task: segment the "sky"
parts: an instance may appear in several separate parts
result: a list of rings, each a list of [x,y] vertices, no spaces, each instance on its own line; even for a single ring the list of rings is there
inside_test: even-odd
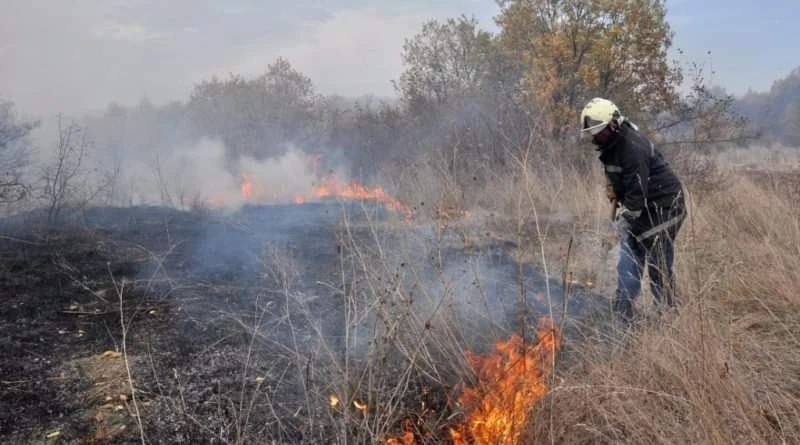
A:
[[[194,84],[213,75],[225,77],[231,72],[255,77],[278,57],[283,57],[312,80],[317,91],[324,94],[393,96],[392,82],[403,69],[400,56],[404,39],[417,34],[425,20],[450,18],[461,14],[474,15],[485,29],[497,31],[492,19],[499,11],[495,0],[294,0],[290,1],[264,0],[0,0],[0,97],[13,100],[19,111],[29,115],[102,110],[110,102],[133,105],[146,95],[155,105],[187,98]],[[796,43],[791,39],[798,0],[772,0],[765,2],[734,0],[668,0],[668,19],[676,34],[673,47],[685,50],[687,58],[713,65],[715,82],[736,95],[751,89],[763,92],[800,63]]]

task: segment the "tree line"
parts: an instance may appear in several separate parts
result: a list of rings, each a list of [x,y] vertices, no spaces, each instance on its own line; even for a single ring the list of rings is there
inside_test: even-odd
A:
[[[593,161],[574,148],[580,107],[593,96],[612,97],[629,117],[663,145],[706,150],[726,144],[743,144],[761,127],[790,142],[797,140],[798,131],[792,116],[800,114],[796,92],[798,73],[774,89],[782,118],[745,120],[742,108],[763,106],[766,98],[751,94],[739,100],[707,85],[703,64],[668,59],[673,35],[667,20],[664,0],[498,0],[497,34],[481,29],[475,17],[460,16],[441,21],[429,20],[418,33],[405,41],[401,53],[404,70],[394,82],[397,100],[379,100],[369,96],[354,98],[318,94],[311,80],[282,57],[270,63],[262,74],[248,78],[240,74],[209,78],[194,86],[187,100],[156,107],[145,99],[135,106],[109,105],[101,116],[87,117],[83,124],[92,137],[93,153],[119,168],[119,160],[133,152],[154,158],[175,146],[208,137],[222,142],[231,167],[242,156],[264,159],[281,155],[293,145],[309,153],[337,152],[365,182],[384,171],[406,176],[420,158],[431,162],[458,187],[479,187],[491,178],[487,172],[511,167],[521,147],[532,148],[539,163]],[[36,126],[34,122],[21,122],[14,115],[11,101],[0,106],[0,144],[9,173],[0,184],[0,199],[17,199],[23,196],[16,173],[26,162],[10,155],[22,149],[24,136]]]

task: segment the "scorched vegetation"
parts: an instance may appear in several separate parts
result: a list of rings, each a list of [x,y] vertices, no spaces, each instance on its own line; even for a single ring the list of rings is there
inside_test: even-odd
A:
[[[800,181],[796,149],[757,147],[756,127],[735,114],[736,100],[712,88],[704,65],[666,59],[672,38],[663,1],[502,0],[496,36],[466,17],[429,22],[401,48],[405,69],[397,81],[397,102],[317,95],[311,80],[280,58],[254,78],[237,75],[200,81],[185,101],[156,107],[145,99],[134,108],[111,103],[102,115],[37,121],[20,118],[11,102],[0,103],[0,194],[5,218],[0,222],[0,390],[0,439],[7,444],[485,444],[800,443]],[[632,331],[622,331],[610,315],[617,254],[599,165],[592,147],[574,138],[579,107],[594,95],[610,97],[658,143],[687,186],[690,215],[678,241],[679,311],[656,317],[646,293],[638,303],[646,319]],[[790,141],[793,127],[785,127],[779,140]]]

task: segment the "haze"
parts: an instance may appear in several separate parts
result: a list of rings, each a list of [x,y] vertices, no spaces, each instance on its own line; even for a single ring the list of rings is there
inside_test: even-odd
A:
[[[413,0],[404,2],[351,0],[277,2],[248,0],[222,1],[174,0],[167,2],[152,0],[4,0],[0,6],[0,96],[14,101],[21,113],[33,115],[101,110],[112,101],[130,106],[146,96],[155,104],[186,99],[194,83],[214,75],[225,77],[228,73],[259,74],[278,56],[285,57],[300,71],[311,77],[316,89],[322,94],[394,96],[392,82],[402,70],[400,57],[403,41],[417,33],[425,20],[466,14],[477,17],[484,28],[496,31],[492,18],[499,11],[495,1]],[[714,81],[737,95],[749,89],[767,90],[775,79],[785,76],[797,61],[788,56],[792,39],[780,39],[781,34],[788,35],[793,1],[773,1],[769,11],[744,1],[712,1],[701,5],[686,1],[668,2],[670,22],[676,34],[674,46],[684,49],[690,58],[701,59],[711,50],[713,66],[719,71]],[[754,32],[767,24],[773,33]]]

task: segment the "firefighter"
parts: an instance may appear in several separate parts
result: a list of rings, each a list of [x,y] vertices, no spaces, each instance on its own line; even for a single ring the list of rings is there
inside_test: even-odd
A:
[[[618,281],[613,303],[614,310],[626,324],[634,320],[634,303],[641,290],[641,279],[645,268],[648,274],[653,295],[659,309],[675,308],[673,263],[675,240],[686,216],[685,198],[681,182],[659,151],[637,126],[624,117],[615,103],[603,98],[594,98],[587,103],[580,114],[581,134],[590,136],[604,168],[607,181],[607,195],[614,208],[614,224],[620,243],[620,255],[617,267]]]

